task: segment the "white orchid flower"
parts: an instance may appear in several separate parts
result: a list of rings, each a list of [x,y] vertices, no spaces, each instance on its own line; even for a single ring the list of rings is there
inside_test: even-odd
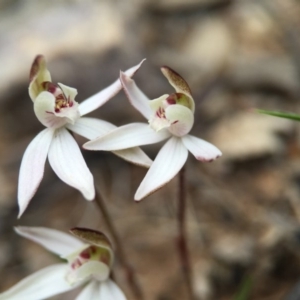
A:
[[[68,131],[68,129],[88,139],[93,139],[107,133],[117,127],[107,122],[92,118],[82,117],[86,114],[96,109],[105,103],[117,93],[122,87],[119,79],[103,90],[87,99],[79,104],[74,100],[77,94],[77,90],[62,84],[56,84],[52,83],[50,74],[46,67],[45,59],[42,55],[38,55],[34,61],[31,69],[30,76],[29,94],[33,102],[34,107],[34,111],[38,119],[46,128],[33,139],[25,151],[20,168],[18,193],[19,213],[19,217],[22,215],[36,191],[43,177],[45,161],[48,156],[51,167],[60,179],[69,185],[79,190],[87,200],[93,200],[95,196],[94,179],[85,162],[79,147],[73,137]],[[141,149],[137,147],[113,152],[128,161],[147,167],[151,165],[152,161],[148,157]],[[129,77],[134,75],[142,63],[127,70],[126,73]]]
[[[133,123],[118,128],[103,136],[89,142],[83,145],[84,149],[93,150],[113,151],[130,147],[139,146],[156,143],[166,139],[169,139],[161,149],[139,187],[134,197],[135,200],[140,200],[166,184],[178,173],[185,163],[187,159],[189,150],[199,161],[211,161],[222,155],[219,149],[213,145],[201,139],[188,134],[193,126],[195,105],[189,86],[181,76],[168,67],[162,67],[161,71],[175,89],[175,93],[169,95],[167,94],[150,101],[136,85],[134,81],[125,74],[121,72],[120,79],[122,83],[124,90],[132,105],[147,119],[149,124],[139,123]]]
[[[60,231],[42,227],[16,227],[15,229],[18,234],[39,244],[48,250],[60,256],[67,263],[61,263],[50,266],[36,272],[22,280],[8,290],[0,294],[0,300],[19,300],[23,299],[38,300],[46,299],[51,297],[74,289],[84,285],[84,288],[77,297],[76,300],[89,300],[93,299],[104,300],[126,300],[125,296],[118,286],[109,278],[109,276],[113,261],[113,254],[110,242],[103,233],[89,229],[77,228],[72,229],[71,232],[80,239]]]

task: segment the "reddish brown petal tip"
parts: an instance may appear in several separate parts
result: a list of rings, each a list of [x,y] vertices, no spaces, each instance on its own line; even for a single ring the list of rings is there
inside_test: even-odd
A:
[[[70,232],[76,237],[90,244],[101,247],[112,248],[111,244],[109,240],[104,233],[92,229],[76,227],[71,229],[70,228]]]
[[[191,95],[191,91],[189,86],[185,80],[175,71],[169,67],[168,66],[164,66],[160,68],[163,74],[168,80],[173,87],[178,91],[181,91],[188,94],[189,95]]]
[[[37,55],[34,60],[31,67],[30,72],[30,77],[29,75],[30,82],[34,79],[39,70],[41,65],[46,63],[45,57],[42,55]]]

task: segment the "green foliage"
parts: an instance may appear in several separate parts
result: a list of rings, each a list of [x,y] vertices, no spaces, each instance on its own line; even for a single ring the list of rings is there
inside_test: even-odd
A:
[[[242,282],[239,290],[234,298],[234,300],[248,300],[250,299],[250,295],[252,287],[252,278],[249,276],[245,276]]]
[[[262,114],[265,114],[282,118],[291,119],[291,120],[300,121],[300,115],[292,113],[282,112],[276,111],[272,111],[257,109],[256,111]]]

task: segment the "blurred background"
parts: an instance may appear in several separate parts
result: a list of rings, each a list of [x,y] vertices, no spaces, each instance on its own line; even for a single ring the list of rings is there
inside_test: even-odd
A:
[[[210,164],[198,163],[191,154],[187,163],[188,233],[194,278],[195,291],[199,300],[253,299],[258,300],[300,300],[300,124],[287,120],[255,114],[251,109],[259,108],[300,113],[300,20],[300,2],[296,0],[88,0],[43,1],[0,0],[0,240],[0,291],[5,290],[29,274],[59,260],[40,247],[16,235],[12,228],[17,225],[45,226],[66,231],[73,226],[82,226],[102,230],[109,235],[100,215],[92,203],[87,203],[78,192],[60,181],[47,163],[44,178],[39,189],[22,218],[17,220],[18,209],[16,200],[18,173],[22,156],[28,144],[43,127],[35,117],[28,93],[28,77],[31,64],[36,54],[45,54],[53,82],[60,82],[78,89],[77,101],[81,101],[105,87],[117,79],[119,72],[137,64],[143,57],[148,59],[134,77],[140,88],[151,98],[174,92],[160,72],[159,66],[168,65],[182,75],[190,85],[196,104],[195,123],[191,133],[216,145],[224,153],[221,158]],[[175,218],[178,178],[137,205],[132,197],[147,170],[129,164],[110,153],[82,151],[104,197],[125,245],[127,253],[148,299],[159,300],[187,299],[174,243],[177,235]],[[122,92],[91,115],[119,125],[144,119],[129,104]],[[129,299],[133,299],[127,286],[123,270],[117,260],[114,272],[118,283],[126,293]],[[161,145],[144,148],[153,159]],[[76,291],[72,294],[59,296],[54,299],[75,299]],[[85,141],[82,137],[76,136],[80,145]],[[240,298],[239,291],[244,292],[247,297]]]

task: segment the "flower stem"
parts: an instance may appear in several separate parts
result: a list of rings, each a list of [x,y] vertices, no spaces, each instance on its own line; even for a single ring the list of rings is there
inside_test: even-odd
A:
[[[121,240],[113,223],[109,213],[107,209],[103,198],[97,189],[96,192],[95,201],[103,216],[105,222],[108,228],[116,246],[116,251],[121,264],[125,270],[128,284],[130,287],[136,299],[143,300],[144,298],[143,292],[137,280],[136,275],[132,267],[129,263],[124,250]]]
[[[185,171],[184,166],[179,173],[179,180],[178,203],[178,233],[177,244],[180,262],[181,262],[181,267],[183,275],[183,279],[184,279],[187,290],[189,300],[195,300],[194,295],[192,283],[192,273],[190,265],[190,260],[187,243],[186,232],[186,224],[185,220],[186,214],[186,208],[185,185]]]

